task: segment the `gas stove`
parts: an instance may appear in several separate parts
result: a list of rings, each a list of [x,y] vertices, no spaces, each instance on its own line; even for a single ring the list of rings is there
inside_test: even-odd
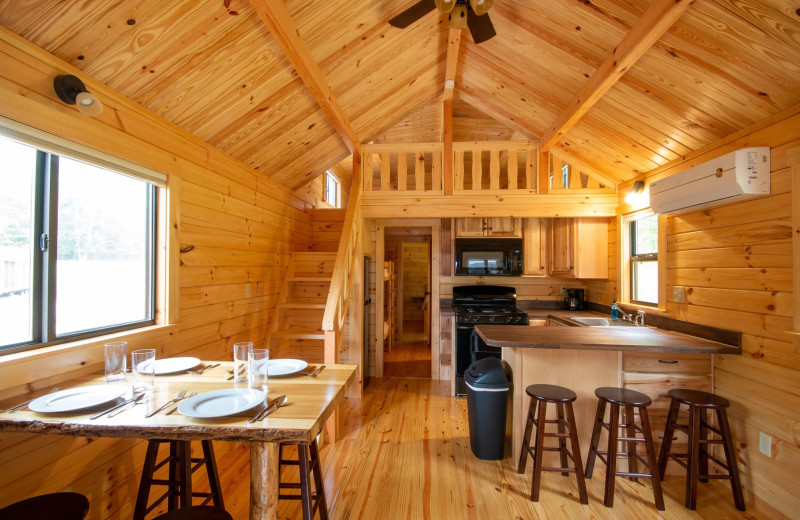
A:
[[[475,324],[493,324],[528,325],[528,315],[516,307],[516,292],[514,287],[478,285],[476,286],[458,286],[453,288],[453,304],[456,322],[456,395],[464,395],[466,391],[464,373],[471,363],[481,358],[489,356],[500,357],[500,349],[486,345],[473,331]]]

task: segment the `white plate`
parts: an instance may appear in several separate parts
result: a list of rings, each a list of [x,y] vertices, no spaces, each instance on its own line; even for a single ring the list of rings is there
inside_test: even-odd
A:
[[[266,396],[264,392],[256,389],[230,388],[203,393],[191,398],[187,399],[179,404],[178,411],[185,416],[204,418],[223,417],[243,413],[264,403]]]
[[[61,391],[40,397],[31,402],[27,407],[33,411],[43,413],[56,413],[74,411],[90,408],[113,401],[128,392],[128,385],[98,385],[92,386],[80,387]]]
[[[201,364],[201,360],[194,357],[175,357],[173,358],[157,359],[155,362],[155,375],[159,375],[170,374],[185,371],[196,367]]]
[[[267,375],[271,377],[277,377],[291,375],[299,372],[307,368],[308,364],[306,361],[295,359],[276,359],[272,360],[268,360],[266,364]],[[263,364],[256,369],[263,374],[264,368]]]

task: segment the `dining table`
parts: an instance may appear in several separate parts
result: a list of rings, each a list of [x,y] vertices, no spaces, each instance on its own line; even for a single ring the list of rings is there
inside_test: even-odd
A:
[[[122,395],[109,403],[75,411],[49,413],[33,411],[27,408],[14,413],[0,413],[0,431],[90,437],[107,437],[174,440],[206,440],[250,442],[250,520],[278,520],[278,457],[280,444],[308,444],[321,433],[324,425],[334,412],[354,379],[357,365],[329,364],[313,378],[301,372],[269,379],[266,403],[283,394],[287,396],[286,404],[272,412],[263,420],[248,422],[263,407],[262,403],[243,411],[220,416],[200,417],[195,414],[184,415],[180,411],[167,415],[170,407],[149,417],[145,416],[175,397],[182,390],[202,396],[212,392],[247,392],[247,383],[230,380],[233,363],[204,361],[201,366],[215,366],[201,373],[184,371],[156,376],[154,388],[144,402],[112,417],[105,415],[92,419],[93,414],[132,396],[131,376],[121,383],[106,383],[104,373],[76,378],[58,383],[61,390],[103,385]],[[0,401],[0,411],[16,403],[46,394],[41,391]]]

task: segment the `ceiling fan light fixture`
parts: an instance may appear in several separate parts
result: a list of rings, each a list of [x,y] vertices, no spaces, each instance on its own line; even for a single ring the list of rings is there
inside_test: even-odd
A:
[[[435,0],[435,4],[438,9],[443,12],[448,13],[454,8],[456,4],[456,0]]]
[[[466,7],[462,4],[456,4],[450,13],[448,18],[449,22],[448,27],[455,29],[462,29],[466,28],[467,24],[467,12]]]
[[[475,14],[480,16],[486,14],[493,4],[493,0],[469,0],[470,7]]]

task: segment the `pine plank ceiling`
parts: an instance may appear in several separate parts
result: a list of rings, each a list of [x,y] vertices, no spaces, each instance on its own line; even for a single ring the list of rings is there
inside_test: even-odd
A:
[[[351,154],[348,146],[283,48],[248,0],[0,0],[0,23],[138,103],[291,188],[298,188]],[[621,183],[800,103],[800,5],[794,0],[697,0],[554,146]],[[465,32],[459,47],[454,96],[454,140],[541,139],[652,4],[653,0],[496,0],[489,13],[498,36],[477,46]],[[287,30],[305,46],[347,124],[359,142],[440,141],[448,32],[446,17],[435,10],[404,30],[389,26],[388,21],[417,0],[285,0],[285,10],[297,31]],[[266,10],[283,0],[252,0]]]

